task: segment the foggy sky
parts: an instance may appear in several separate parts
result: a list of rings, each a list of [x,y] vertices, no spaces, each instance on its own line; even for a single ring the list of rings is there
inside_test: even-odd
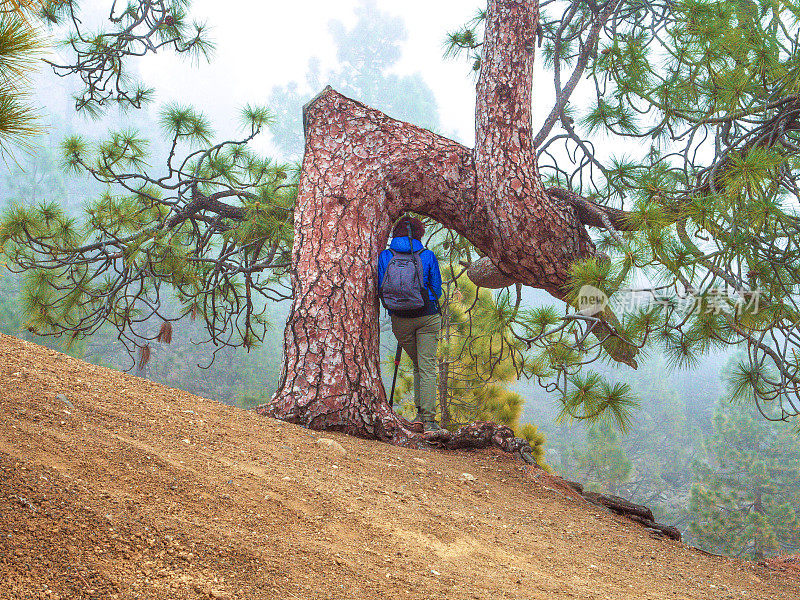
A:
[[[156,89],[158,103],[176,100],[192,104],[217,117],[232,116],[245,103],[265,103],[272,87],[304,78],[309,57],[321,57],[323,68],[336,65],[335,49],[328,31],[328,23],[335,18],[350,26],[355,22],[354,8],[358,5],[357,0],[300,0],[293,2],[238,0],[223,2],[216,0],[195,0],[190,14],[212,26],[211,36],[217,46],[211,64],[194,65],[167,52],[140,61],[140,71],[146,84]],[[468,0],[376,0],[378,7],[404,19],[409,34],[397,72],[401,74],[420,72],[435,94],[439,105],[443,131],[470,145],[474,139],[474,80],[465,61],[443,60],[443,41],[446,33],[457,28],[470,19],[484,2]],[[108,0],[90,0],[103,11],[108,9]]]

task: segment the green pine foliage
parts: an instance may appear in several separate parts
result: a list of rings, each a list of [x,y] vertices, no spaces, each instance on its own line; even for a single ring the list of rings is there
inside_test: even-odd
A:
[[[44,37],[36,19],[37,13],[56,3],[46,0],[1,0],[0,5],[0,153],[6,155],[15,147],[31,150],[31,141],[41,130],[39,114],[31,99],[31,89],[30,75],[41,58],[45,44]]]
[[[190,20],[191,0],[160,0],[156,2],[142,2],[112,3],[107,19],[99,30],[84,30],[85,17],[81,13],[82,3],[78,0],[53,0],[41,3],[40,18],[50,25],[68,25],[68,32],[62,45],[65,50],[64,62],[46,60],[58,75],[74,75],[80,78],[82,88],[75,98],[75,109],[92,117],[100,117],[108,106],[115,105],[125,110],[130,108],[139,109],[154,99],[154,90],[143,85],[136,77],[130,59],[167,49],[194,62],[209,60],[215,46],[208,36],[208,27],[203,23]]]
[[[692,490],[690,506],[690,531],[700,547],[712,552],[758,560],[770,555],[795,552],[800,546],[800,440],[790,424],[766,422],[750,405],[722,399],[717,405],[714,417],[714,431],[707,441],[708,461],[696,463],[695,472],[699,481]]]
[[[640,399],[640,406],[635,412],[629,429],[624,434],[608,420],[555,423],[556,427],[549,424],[547,403],[542,402],[536,407],[526,408],[526,414],[544,424],[549,441],[547,457],[549,464],[556,466],[562,476],[579,481],[592,490],[616,495],[651,508],[658,522],[673,524],[685,533],[689,520],[688,509],[692,487],[695,482],[693,461],[704,452],[703,435],[711,430],[711,417],[709,411],[719,394],[716,364],[720,358],[705,358],[696,370],[671,372],[666,357],[659,353],[643,360],[638,370],[632,373],[625,367],[598,365],[599,372],[612,381],[621,379],[630,385],[632,394]],[[624,469],[610,476],[614,467],[630,463],[630,471],[626,474]],[[703,379],[701,387],[697,378],[701,373]]]
[[[589,483],[589,488],[597,488],[605,493],[616,495],[620,495],[620,486],[629,479],[633,470],[632,461],[627,457],[616,430],[607,422],[598,422],[590,425],[586,433],[586,451],[578,453],[577,458],[578,469]]]
[[[539,168],[550,184],[568,188],[601,205],[626,209],[627,230],[599,234],[596,246],[611,259],[575,265],[571,286],[575,295],[586,284],[602,289],[612,301],[603,317],[614,333],[601,347],[604,355],[625,363],[625,342],[636,348],[659,348],[669,356],[671,367],[691,366],[704,354],[729,345],[748,345],[752,351],[739,381],[764,412],[777,419],[800,414],[800,353],[795,342],[785,347],[782,340],[797,340],[800,321],[798,253],[798,170],[800,59],[797,43],[800,5],[796,0],[657,0],[646,2],[624,1],[601,8],[579,1],[541,4],[540,44],[546,68],[557,72],[556,80],[562,91],[573,72],[584,82],[554,110],[554,120],[539,138]],[[582,337],[586,324],[569,344],[560,336],[549,337],[548,359],[568,408],[585,393],[600,387],[593,375],[577,375],[577,359],[590,363],[596,352]],[[450,55],[465,55],[474,67],[481,47],[484,13],[472,21],[448,36],[445,47]],[[652,302],[630,309],[614,309],[614,301],[624,302],[629,287],[653,288]],[[609,18],[604,27],[595,28],[602,14]]]
[[[12,204],[0,220],[0,245],[14,268],[25,272],[22,300],[29,318],[25,326],[43,335],[58,335],[66,329],[81,338],[94,333],[105,323],[114,324],[133,345],[140,346],[155,338],[157,331],[144,325],[152,316],[169,322],[183,316],[202,317],[218,344],[258,346],[270,324],[258,291],[282,278],[282,270],[250,273],[251,265],[287,264],[292,241],[290,214],[297,188],[292,168],[259,156],[245,147],[271,120],[267,110],[249,105],[242,112],[246,136],[240,141],[216,141],[208,119],[190,106],[167,105],[162,109],[160,121],[170,148],[164,177],[151,176],[150,142],[134,130],[111,131],[104,141],[92,142],[76,135],[66,138],[62,145],[64,167],[74,172],[87,172],[107,186],[105,192],[85,205],[82,216],[70,216],[53,200],[32,205]],[[189,207],[184,214],[176,207],[194,202],[198,193],[212,201],[225,198],[227,207],[214,226],[201,232]],[[161,298],[177,298],[178,310],[160,310]],[[230,267],[221,270],[216,263],[220,255],[230,257]],[[162,227],[170,217],[175,223],[170,229]]]

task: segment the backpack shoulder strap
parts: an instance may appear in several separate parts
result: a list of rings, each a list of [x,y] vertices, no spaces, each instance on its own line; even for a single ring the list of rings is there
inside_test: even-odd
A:
[[[424,247],[420,250],[415,252],[415,256],[418,263],[420,271],[420,275],[423,279],[421,283],[423,283],[423,287],[426,291],[431,293],[431,296],[434,296],[433,302],[437,309],[440,310],[438,299],[433,294],[433,290],[430,286],[430,280],[426,286],[424,283],[424,272],[423,268],[421,264],[421,255],[426,251],[430,250]]]

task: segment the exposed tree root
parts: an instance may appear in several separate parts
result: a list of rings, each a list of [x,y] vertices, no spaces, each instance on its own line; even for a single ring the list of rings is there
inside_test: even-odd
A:
[[[526,439],[515,437],[512,428],[489,422],[477,422],[464,426],[453,432],[443,429],[432,432],[423,432],[418,423],[413,423],[393,413],[389,423],[384,422],[388,435],[380,437],[393,445],[417,448],[428,448],[432,447],[450,450],[471,448],[476,449],[495,447],[505,452],[514,453],[519,453],[528,464],[535,464],[532,454],[533,450]]]
[[[621,514],[629,516],[636,516],[644,520],[652,522],[654,519],[652,512],[648,507],[632,503],[622,498],[615,496],[607,496],[594,492],[582,492],[583,497],[591,503],[603,506]]]
[[[374,413],[375,419],[371,424],[365,418],[360,427],[354,428],[352,419],[337,425],[323,419],[313,419],[308,422],[301,421],[294,413],[280,414],[275,404],[269,403],[255,407],[255,411],[261,415],[297,424],[310,429],[324,431],[338,431],[359,437],[376,439],[398,446],[414,448],[428,448],[433,447],[446,449],[481,448],[495,447],[510,453],[520,453],[522,459],[529,464],[536,464],[532,456],[533,451],[526,439],[515,437],[513,430],[509,427],[489,422],[477,422],[464,426],[453,432],[443,429],[438,431],[425,433],[420,423],[410,421],[396,414],[387,404],[377,406]]]
[[[681,533],[676,527],[664,525],[654,521],[654,517],[652,511],[646,506],[635,504],[617,496],[607,496],[594,492],[586,492],[581,490],[580,492],[584,499],[593,504],[604,507],[618,514],[622,515],[639,524],[657,535],[662,535],[674,540],[680,541],[682,537]],[[572,485],[579,485],[572,482],[567,482]]]
[[[625,517],[642,526],[655,536],[665,536],[679,542],[682,538],[681,532],[675,527],[662,524],[655,522],[652,512],[648,507],[636,504],[617,496],[610,495],[606,496],[595,492],[585,491],[580,483],[564,479],[556,475],[542,471],[531,474],[531,478],[547,489],[574,499],[582,499],[594,505],[605,509]]]
[[[647,529],[658,535],[662,535],[674,540],[680,541],[682,537],[681,532],[676,527],[664,525],[653,521],[649,521],[635,515],[626,515],[627,517],[643,526]]]
[[[532,449],[527,440],[516,437],[510,427],[502,426],[489,422],[476,422],[469,425],[464,426],[454,432],[443,430],[424,434],[423,437],[428,444],[447,449],[478,448],[496,447],[506,452],[523,452],[532,453]]]

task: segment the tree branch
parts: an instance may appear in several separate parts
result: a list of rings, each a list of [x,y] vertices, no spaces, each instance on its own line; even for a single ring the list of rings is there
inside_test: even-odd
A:
[[[563,117],[563,111],[570,99],[572,94],[584,73],[590,57],[596,52],[596,46],[603,27],[620,5],[620,0],[611,0],[592,26],[582,47],[572,74],[563,89],[560,88],[560,69],[555,69],[555,82],[557,94],[557,100],[551,111],[533,141],[534,148],[538,148],[547,138],[556,122]],[[559,62],[560,57],[555,55],[554,60]]]

